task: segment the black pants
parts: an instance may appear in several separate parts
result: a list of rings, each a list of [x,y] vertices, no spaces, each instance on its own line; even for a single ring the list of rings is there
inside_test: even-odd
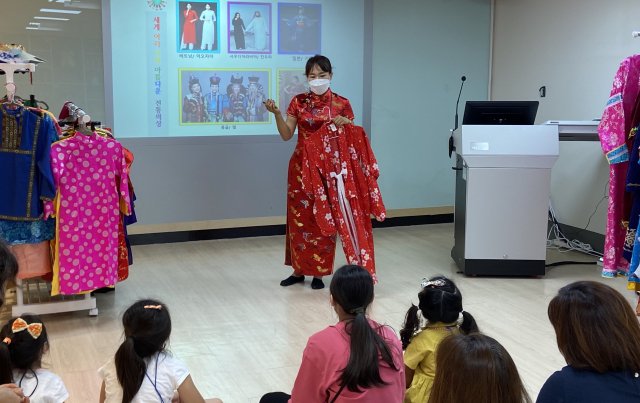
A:
[[[276,392],[274,393],[269,393],[265,395],[261,398],[260,403],[288,403],[288,402],[291,397],[292,396],[281,392]]]

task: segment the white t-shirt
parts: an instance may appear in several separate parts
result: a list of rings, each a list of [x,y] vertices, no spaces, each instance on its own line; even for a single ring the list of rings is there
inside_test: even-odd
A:
[[[146,359],[148,379],[146,375],[141,386],[131,403],[161,403],[158,391],[165,403],[171,403],[174,393],[189,375],[189,371],[182,362],[165,353],[161,353]],[[115,362],[115,358],[113,356],[103,367],[98,370],[99,376],[105,381],[105,392],[106,396],[105,403],[122,403],[123,391],[117,377]],[[157,379],[156,377],[156,357],[158,357],[157,372]],[[156,387],[150,382],[149,377],[153,382],[157,382]]]
[[[23,389],[25,396],[30,396],[30,402],[35,403],[61,403],[69,398],[69,394],[63,382],[60,377],[44,369],[35,369],[36,377],[31,370],[24,373],[24,379],[22,371],[14,371],[13,374],[14,383]]]

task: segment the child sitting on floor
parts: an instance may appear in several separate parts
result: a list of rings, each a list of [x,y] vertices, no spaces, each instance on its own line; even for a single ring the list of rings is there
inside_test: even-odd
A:
[[[70,397],[60,377],[48,371],[41,368],[42,357],[48,350],[49,346],[46,328],[40,319],[34,315],[23,315],[9,321],[0,331],[0,384],[15,384],[23,390],[24,396],[29,398],[30,403],[62,403]]]
[[[412,305],[407,314],[403,328],[400,332],[403,347],[406,351],[404,357],[407,391],[405,397],[405,403],[427,402],[432,388],[436,368],[435,353],[437,347],[441,340],[447,336],[453,334],[477,332],[478,328],[473,316],[463,310],[461,293],[453,281],[444,277],[438,276],[429,280],[423,279],[418,306]],[[426,326],[421,329],[420,311],[427,321]],[[462,324],[457,323],[461,314],[463,319]]]
[[[167,307],[157,300],[139,300],[124,312],[123,321],[125,340],[116,353],[98,372],[103,381],[100,397],[100,403],[169,403],[177,401],[184,403],[206,403],[194,384],[188,370],[184,364],[164,351],[171,333],[171,319]],[[212,399],[209,403],[223,403],[217,399]]]

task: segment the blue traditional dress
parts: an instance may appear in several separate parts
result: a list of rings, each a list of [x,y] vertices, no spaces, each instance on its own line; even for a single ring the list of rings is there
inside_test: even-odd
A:
[[[0,219],[15,221],[38,221],[43,213],[43,201],[53,200],[56,192],[50,162],[50,154],[52,139],[52,124],[50,120],[41,117],[23,107],[12,111],[2,104],[1,109],[0,140],[0,184]]]
[[[306,39],[306,35],[307,29],[313,25],[314,21],[310,20],[304,15],[298,15],[290,19],[286,20],[287,25],[291,28],[291,39],[294,44],[298,49],[296,50],[303,53]]]
[[[205,96],[207,107],[207,111],[210,118],[212,122],[218,122],[223,121],[223,115],[224,109],[229,109],[229,97],[225,94],[219,93],[221,92],[215,93],[211,92]]]
[[[11,219],[0,219],[0,238],[9,245],[36,244],[53,239],[55,235],[55,221],[53,218],[46,221],[41,218],[34,221],[19,221]],[[59,140],[59,137],[52,118],[45,113],[41,113],[41,118],[49,124],[45,124],[41,130],[46,130],[46,127],[49,127],[50,135],[50,144]]]

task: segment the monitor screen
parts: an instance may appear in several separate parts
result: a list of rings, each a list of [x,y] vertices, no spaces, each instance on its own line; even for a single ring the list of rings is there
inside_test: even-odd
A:
[[[535,120],[539,104],[539,101],[467,101],[463,121],[463,125],[533,125]]]

